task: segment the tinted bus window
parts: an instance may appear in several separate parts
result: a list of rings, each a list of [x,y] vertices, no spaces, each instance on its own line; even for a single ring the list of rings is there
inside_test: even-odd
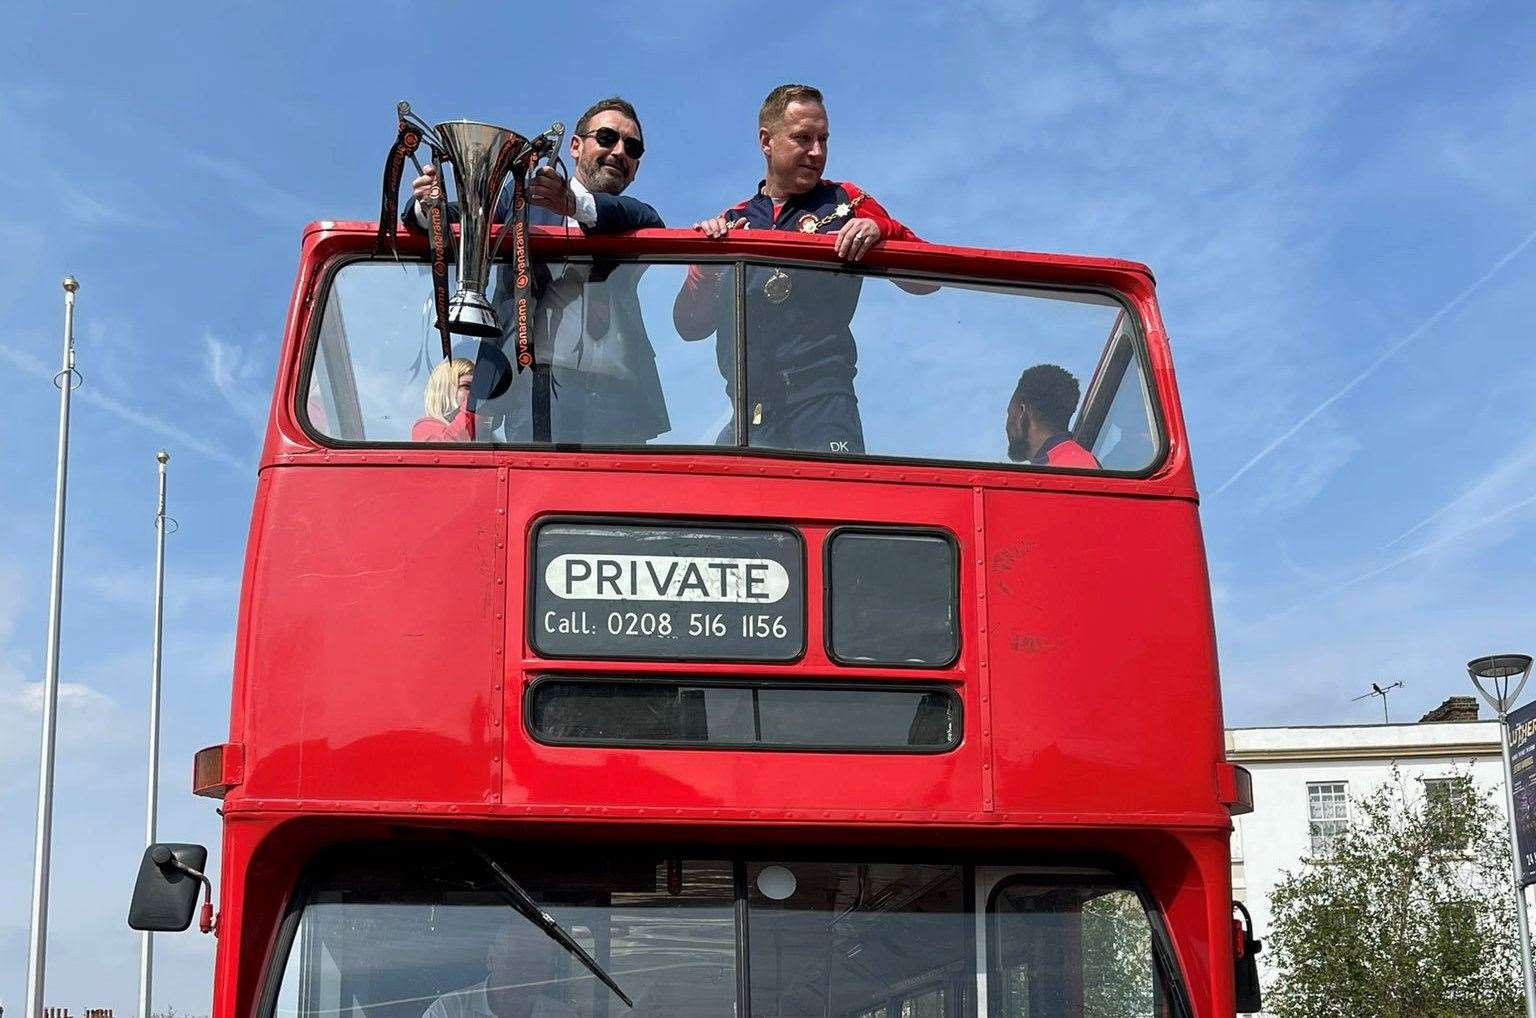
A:
[[[954,691],[939,687],[819,686],[805,681],[788,687],[748,683],[543,678],[531,684],[528,694],[528,725],[534,737],[543,742],[603,745],[640,745],[733,748],[908,752],[941,751],[957,746],[961,733],[960,702]]]
[[[834,533],[827,542],[827,646],[833,660],[846,664],[942,667],[954,662],[959,650],[957,567],[955,547],[946,536],[888,530],[864,531],[853,529]]]

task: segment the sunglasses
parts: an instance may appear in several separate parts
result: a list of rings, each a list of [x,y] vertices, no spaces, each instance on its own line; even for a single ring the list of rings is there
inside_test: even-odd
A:
[[[622,137],[624,153],[630,158],[637,160],[643,156],[645,148],[642,140],[635,137],[621,136],[617,130],[608,127],[604,127],[578,136],[593,139],[601,146],[605,148],[612,148]]]

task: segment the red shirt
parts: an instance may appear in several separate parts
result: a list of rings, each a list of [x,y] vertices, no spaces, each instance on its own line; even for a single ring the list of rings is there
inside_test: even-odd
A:
[[[1101,465],[1094,456],[1066,434],[1062,433],[1048,438],[1040,447],[1031,458],[1031,462],[1040,465],[1094,469],[1100,469]]]
[[[447,422],[431,417],[420,418],[412,428],[411,442],[473,442],[475,438],[475,415],[461,410],[452,421]]]

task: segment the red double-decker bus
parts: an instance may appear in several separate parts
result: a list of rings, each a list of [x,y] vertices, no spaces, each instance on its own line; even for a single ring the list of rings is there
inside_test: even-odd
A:
[[[720,243],[678,230],[599,238],[543,229],[532,240],[542,272],[533,369],[519,373],[480,340],[440,358],[425,251],[404,237],[399,258],[374,255],[374,224],[324,221],[306,229],[261,463],[246,561],[228,742],[198,754],[196,791],[223,798],[214,1016],[420,1018],[1032,1018],[1232,1015],[1235,965],[1228,841],[1241,775],[1224,760],[1217,666],[1197,499],[1167,341],[1147,268],[1123,261],[887,242],[855,266],[837,261],[829,238],[745,232]],[[160,853],[164,874],[192,857]]]

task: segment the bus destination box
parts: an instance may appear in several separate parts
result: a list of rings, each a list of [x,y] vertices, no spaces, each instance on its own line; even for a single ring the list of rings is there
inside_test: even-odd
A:
[[[786,528],[645,523],[628,521],[548,520],[534,530],[528,626],[532,648],[543,656],[618,659],[749,661],[792,661],[803,655],[805,644],[805,578],[803,541],[798,533]]]

